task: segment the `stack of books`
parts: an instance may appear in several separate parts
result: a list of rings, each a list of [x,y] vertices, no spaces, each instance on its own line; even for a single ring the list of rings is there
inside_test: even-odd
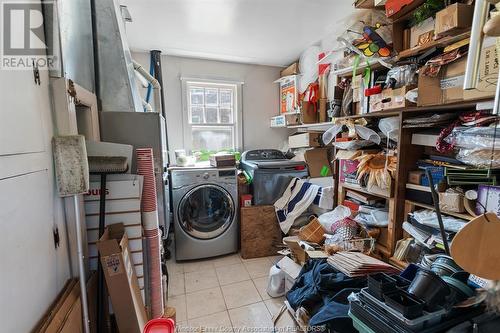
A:
[[[355,277],[368,275],[374,273],[382,272],[392,274],[399,273],[399,270],[393,266],[389,264],[359,252],[339,252],[327,258],[327,262],[333,267],[344,274],[350,277]]]

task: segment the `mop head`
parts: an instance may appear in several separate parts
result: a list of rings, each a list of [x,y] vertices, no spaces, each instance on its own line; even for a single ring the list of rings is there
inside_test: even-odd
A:
[[[93,174],[102,173],[125,173],[128,169],[128,161],[127,157],[119,156],[88,156],[88,160],[90,173],[95,173]]]
[[[55,170],[59,195],[63,197],[84,193],[88,192],[89,186],[89,169],[87,161],[87,156],[84,136],[78,135],[72,136],[59,136],[53,138],[52,143]]]

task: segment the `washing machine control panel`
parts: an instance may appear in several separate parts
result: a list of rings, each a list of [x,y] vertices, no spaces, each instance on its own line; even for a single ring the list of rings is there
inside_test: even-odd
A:
[[[196,170],[190,170],[174,171],[172,174],[172,186],[175,188],[192,185],[195,183],[217,183],[221,182],[228,183],[236,183],[236,169],[200,169]]]

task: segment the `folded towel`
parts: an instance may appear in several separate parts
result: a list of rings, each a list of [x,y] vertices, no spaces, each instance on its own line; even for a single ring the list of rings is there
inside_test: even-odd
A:
[[[311,204],[315,204],[324,209],[333,209],[333,196],[334,192],[333,187],[329,187],[323,188],[301,179],[295,178],[290,181],[281,198],[276,201],[274,205],[277,217],[282,231],[286,234],[300,215],[308,209]]]

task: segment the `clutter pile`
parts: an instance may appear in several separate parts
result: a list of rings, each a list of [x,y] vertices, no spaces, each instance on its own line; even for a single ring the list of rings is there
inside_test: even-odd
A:
[[[491,240],[484,232],[494,233],[500,210],[498,127],[500,118],[492,111],[498,74],[498,52],[495,38],[470,37],[475,1],[435,1],[397,0],[377,1],[357,0],[354,6],[370,10],[359,14],[342,34],[334,36],[334,42],[306,49],[298,62],[283,70],[280,82],[282,107],[278,116],[272,118],[271,127],[287,127],[298,131],[288,139],[288,147],[295,160],[306,161],[310,170],[319,169],[302,157],[319,148],[328,148],[328,163],[333,176],[333,209],[320,210],[322,197],[331,190],[315,186],[312,179],[292,179],[280,198],[274,204],[286,248],[278,252],[287,256],[272,268],[268,291],[271,296],[286,294],[286,301],[281,316],[290,316],[300,329],[346,332],[438,332],[457,327],[466,329],[499,325],[498,315],[488,310],[498,308],[498,302],[486,300],[485,288],[498,299],[498,285],[486,279],[496,279],[500,267],[490,261],[481,243]],[[478,54],[479,77],[474,89],[463,90],[467,62],[473,51]],[[327,66],[326,95],[322,95],[321,69]],[[321,98],[327,98],[326,123],[322,111]],[[299,76],[300,62],[308,60],[303,77]],[[316,68],[311,65],[314,51],[317,57]],[[493,250],[491,256],[500,259],[500,251]],[[320,72],[318,82],[310,81]],[[490,15],[497,18],[498,8]],[[277,284],[284,287],[275,293]]]

